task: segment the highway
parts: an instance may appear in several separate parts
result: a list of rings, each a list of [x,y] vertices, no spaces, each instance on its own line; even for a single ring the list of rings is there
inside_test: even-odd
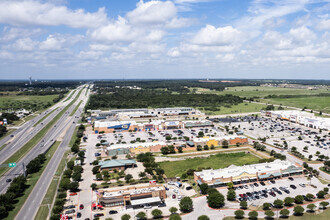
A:
[[[34,148],[29,151],[20,161],[11,161],[16,162],[17,166],[14,168],[12,168],[0,178],[0,193],[5,193],[7,188],[11,184],[5,181],[8,179],[12,179],[19,175],[23,173],[23,163],[26,165],[33,159],[38,155],[45,152],[54,142],[59,135],[64,129],[67,124],[69,113],[74,109],[76,104],[79,103],[80,99],[78,99],[75,104],[72,105],[67,111],[55,124],[45,135],[40,142],[36,144]],[[28,138],[32,138],[30,133],[24,137],[19,139],[16,144],[11,147],[13,148],[7,148],[9,146],[5,146],[7,151],[14,152],[18,152],[23,145],[27,142]],[[55,116],[44,119],[43,123],[44,125],[50,122]],[[70,102],[73,100],[76,95],[75,95],[68,101]],[[61,110],[53,112],[57,115]],[[69,102],[63,102],[62,105],[63,105]],[[33,132],[34,136],[38,132]],[[38,129],[39,132],[43,127]],[[42,124],[40,123],[36,128],[37,127]],[[2,156],[2,150],[1,153]]]
[[[35,216],[48,189],[48,188],[66,150],[68,150],[69,144],[70,141],[78,121],[85,105],[88,99],[89,93],[85,96],[85,90],[81,93],[80,97],[68,112],[71,112],[78,103],[83,100],[82,104],[80,105],[78,109],[72,117],[69,117],[70,113],[64,115],[64,122],[62,126],[57,129],[58,133],[53,134],[58,137],[63,133],[65,134],[61,142],[61,143],[48,164],[31,193],[18,214],[15,219],[20,220],[25,219],[29,220],[34,219]],[[50,136],[46,139],[49,140]],[[36,147],[33,151],[37,149]]]
[[[1,164],[16,152],[22,147],[41,130],[59,113],[62,108],[73,100],[72,98],[66,102],[66,98],[61,101],[39,115],[23,124],[22,126],[13,132],[9,135],[3,138],[0,142],[0,146],[7,144],[0,152],[0,164]],[[51,114],[40,123],[37,126],[36,123],[41,119],[50,112],[58,107],[58,109]],[[69,93],[67,97],[76,91],[74,90]]]

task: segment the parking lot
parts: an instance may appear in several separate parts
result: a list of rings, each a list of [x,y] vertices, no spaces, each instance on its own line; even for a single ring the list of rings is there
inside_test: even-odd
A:
[[[144,131],[130,132],[126,132],[106,133],[102,134],[102,139],[106,141],[111,144],[125,144],[134,142],[138,140],[140,141],[149,142],[157,141],[170,143],[171,144],[184,144],[185,142],[184,137],[188,137],[191,140],[197,137],[199,132],[203,132],[204,136],[220,136],[224,135],[220,130],[210,127],[205,128],[181,129],[168,130],[160,131],[162,130],[156,131]],[[166,136],[171,136],[171,140],[166,140]]]
[[[305,195],[309,193],[314,195],[325,187],[318,179],[312,177],[311,184],[317,187],[315,188],[308,184],[311,183],[304,177],[292,177],[291,180],[287,178],[270,181],[264,181],[262,185],[260,182],[241,185],[243,187],[236,187],[235,191],[237,196],[237,200],[241,201],[243,200],[247,201],[248,205],[255,206],[259,206],[266,202],[272,203],[277,199],[283,200],[287,197],[294,197],[298,195]],[[221,189],[219,190],[223,195],[227,195],[228,189]]]
[[[230,126],[234,126],[238,127],[239,124],[241,130],[247,135],[257,139],[260,138],[267,138],[266,143],[280,147],[284,147],[286,141],[288,150],[289,150],[293,147],[296,147],[298,152],[302,153],[307,159],[309,155],[313,155],[312,159],[315,160],[318,158],[315,155],[318,150],[321,155],[329,156],[330,141],[330,137],[327,131],[323,131],[320,133],[318,129],[314,129],[303,126],[292,122],[286,121],[277,120],[265,117],[261,117],[258,121],[250,121],[250,123],[247,121],[236,122],[232,122]],[[221,124],[224,125],[229,125],[227,124]],[[307,147],[307,149],[303,148]]]

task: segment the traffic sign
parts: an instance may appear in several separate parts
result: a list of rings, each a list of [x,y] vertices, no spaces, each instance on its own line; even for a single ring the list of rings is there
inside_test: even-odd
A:
[[[9,163],[8,166],[11,167],[16,167],[16,163]]]

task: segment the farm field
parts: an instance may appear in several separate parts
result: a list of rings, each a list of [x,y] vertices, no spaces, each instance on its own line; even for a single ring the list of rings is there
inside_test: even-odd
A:
[[[259,100],[266,103],[275,104],[281,104],[285,106],[289,106],[301,108],[307,107],[308,109],[312,109],[317,111],[321,111],[326,113],[330,113],[330,96],[325,97],[327,96],[322,97],[318,96],[309,96],[311,97],[291,98],[279,98],[265,99]]]
[[[7,109],[19,109],[24,108],[28,110],[31,109],[35,111],[36,110],[40,110],[45,109],[50,106],[54,104],[52,100],[58,97],[58,95],[35,96],[19,96],[12,94],[11,94],[7,96],[1,96],[0,99],[0,110]]]
[[[222,91],[213,91],[209,89],[199,88],[191,88],[191,92],[195,89],[196,93],[212,94],[223,95],[229,94],[236,95],[242,97],[252,98],[253,97],[261,97],[259,98],[265,97],[269,95],[313,95],[323,93],[329,93],[329,91],[325,89],[313,90],[300,89],[286,88],[264,87],[256,86],[241,86],[237,87],[228,87],[228,90]]]
[[[158,163],[163,170],[164,169],[166,177],[175,177],[180,176],[188,170],[190,169],[207,168],[211,168],[215,169],[224,168],[229,166],[233,164],[239,166],[247,164],[251,164],[258,163],[259,159],[255,156],[251,154],[247,154],[244,152],[236,152],[238,153],[221,154],[221,153],[202,158],[198,157],[194,158],[189,158],[185,160],[177,161],[172,161],[162,162]]]

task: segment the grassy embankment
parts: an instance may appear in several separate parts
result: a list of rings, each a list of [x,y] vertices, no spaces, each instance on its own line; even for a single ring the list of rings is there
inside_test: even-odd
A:
[[[42,166],[42,167],[39,172],[31,174],[30,173],[27,177],[27,183],[26,183],[28,187],[24,192],[22,196],[18,198],[13,210],[9,212],[9,215],[3,220],[10,220],[15,218],[21,208],[24,204],[29,195],[32,191],[34,187],[39,179],[40,176],[43,172],[53,155],[60,144],[61,142],[56,141],[52,146],[46,153],[46,160]]]
[[[20,160],[23,157],[39,142],[53,126],[60,118],[78,98],[80,95],[82,90],[80,90],[80,91],[73,101],[71,102],[47,124],[44,128],[40,131],[29,141],[19,150],[13,155],[4,162],[5,164],[7,163],[16,162]],[[1,176],[8,171],[9,168],[4,168],[0,170],[0,176]]]
[[[222,154],[211,155],[206,158],[189,158],[185,160],[175,161],[160,162],[159,164],[161,168],[165,170],[165,175],[168,177],[173,177],[180,176],[189,169],[207,168],[211,168],[216,169],[228,167],[228,166],[233,164],[239,166],[247,164],[251,164],[258,163],[259,158],[251,154],[247,154],[243,152],[238,152],[240,153]]]

